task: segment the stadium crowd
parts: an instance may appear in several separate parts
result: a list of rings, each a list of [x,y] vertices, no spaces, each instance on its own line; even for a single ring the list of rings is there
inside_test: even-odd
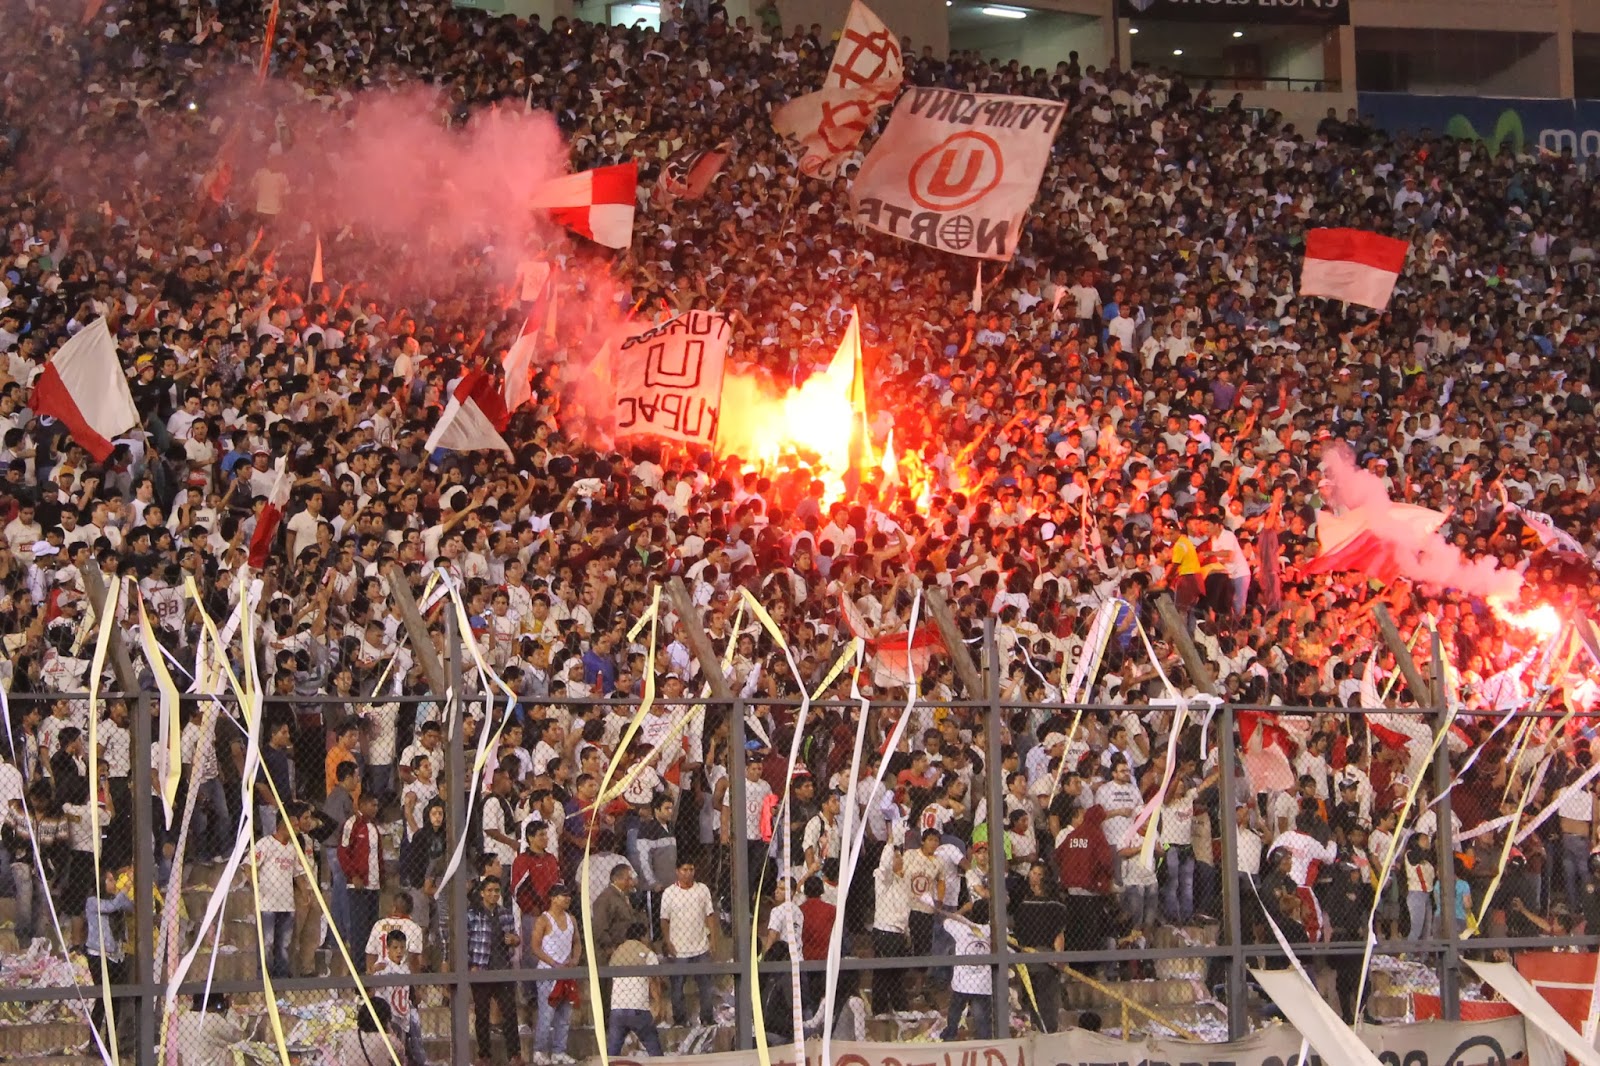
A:
[[[972,305],[972,265],[856,228],[847,209],[848,179],[803,179],[766,120],[771,106],[816,86],[832,50],[823,28],[754,26],[713,4],[663,33],[557,18],[549,26],[413,0],[284,6],[271,47],[271,86],[231,130],[206,105],[254,82],[264,29],[254,5],[111,0],[88,13],[9,4],[20,30],[0,38],[0,215],[7,243],[0,311],[0,620],[12,742],[0,774],[0,893],[18,898],[20,932],[52,937],[49,893],[71,946],[122,964],[116,881],[94,886],[88,805],[101,803],[108,870],[131,856],[130,700],[108,700],[97,753],[85,744],[86,689],[94,627],[81,566],[137,589],[178,669],[194,664],[201,608],[222,623],[280,456],[296,478],[253,627],[270,693],[256,846],[275,973],[312,973],[320,930],[288,841],[307,835],[344,941],[370,972],[438,967],[450,936],[465,936],[473,968],[560,967],[582,959],[573,913],[590,909],[602,964],[708,957],[736,892],[764,891],[762,949],[781,958],[789,909],[799,910],[805,959],[822,958],[832,922],[847,923],[846,953],[951,956],[987,952],[989,775],[1002,774],[1011,929],[1022,947],[1092,950],[1219,915],[1221,834],[1236,833],[1251,935],[1358,940],[1415,765],[1344,709],[1398,672],[1371,615],[1384,602],[1407,632],[1437,633],[1466,734],[1449,806],[1454,837],[1522,802],[1537,811],[1591,765],[1592,727],[1544,722],[1516,760],[1495,712],[1536,702],[1554,713],[1594,708],[1593,663],[1582,650],[1539,675],[1540,644],[1449,589],[1300,570],[1315,556],[1320,457],[1340,441],[1401,500],[1447,510],[1450,542],[1522,573],[1532,602],[1582,614],[1600,593],[1591,558],[1550,550],[1504,499],[1549,516],[1593,556],[1600,506],[1588,468],[1595,449],[1597,196],[1592,161],[1379,131],[1353,114],[1301,130],[1153,69],[1035,68],[905,48],[908,82],[1057,98],[1071,105],[1016,257]],[[493,108],[548,109],[570,139],[572,169],[638,159],[642,200],[632,250],[614,257],[573,240],[554,249],[562,294],[616,281],[618,306],[717,307],[735,320],[734,364],[792,384],[828,362],[852,306],[860,310],[876,443],[893,436],[926,480],[827,498],[800,458],[775,469],[597,433],[583,389],[593,331],[568,313],[507,436],[516,455],[423,453],[447,388],[471,367],[497,368],[525,313],[482,263],[417,263],[361,231],[327,238],[329,283],[310,284],[311,242],[296,200],[316,195],[274,166],[295,134],[293,106],[347,114],[368,94],[429,85],[440,125],[461,128]],[[947,656],[928,659],[901,747],[881,752],[895,715],[873,714],[860,779],[849,774],[858,710],[816,710],[789,807],[791,854],[768,801],[788,783],[793,706],[752,712],[745,811],[730,810],[728,715],[708,711],[611,805],[593,805],[607,766],[631,767],[669,733],[677,707],[658,706],[630,749],[618,750],[649,670],[667,701],[700,694],[700,664],[670,615],[652,661],[634,626],[667,575],[683,577],[734,689],[757,700],[797,694],[788,662],[736,592],[755,591],[814,687],[847,641],[842,597],[877,635],[904,631],[918,585],[942,587],[969,637],[994,619],[1003,677],[1004,746],[996,753]],[[1591,860],[1598,820],[1589,784],[1516,849],[1487,909],[1506,829],[1458,840],[1458,899],[1438,900],[1426,785],[1377,912],[1382,933],[1417,938],[1470,912],[1515,932],[1600,928]],[[495,707],[451,731],[389,588],[405,580],[443,647],[448,599],[429,601],[433,574],[457,586],[483,658],[519,696],[470,818],[470,913],[452,925],[437,881],[450,856],[446,751],[500,725]],[[1166,677],[1194,689],[1152,615],[1158,592],[1174,592],[1223,693],[1243,704],[1310,709],[1282,719],[1293,783],[1265,790],[1241,779],[1237,811],[1219,810],[1217,735],[1192,721],[1170,751]],[[110,319],[144,423],[102,464],[28,404],[45,359],[96,315]],[[1381,229],[1414,244],[1394,300],[1380,315],[1295,296],[1298,253],[1309,224]],[[239,825],[243,734],[226,715],[209,734],[184,705],[182,799],[196,811],[181,857],[176,823],[161,838],[164,864],[228,855]],[[566,1059],[575,991],[476,985],[478,1055],[488,1057],[494,1013],[513,1056],[526,1003],[535,1063]],[[873,972],[871,1011],[894,1013],[949,990],[950,1035],[988,1032],[986,967]],[[613,983],[610,1040],[657,1040],[653,1019],[691,1020],[685,980],[664,996],[645,978]],[[679,148],[729,143],[731,157],[706,196],[665,205],[649,196],[662,162]],[[1124,600],[1081,723],[1059,706],[1096,609]],[[842,808],[859,810],[867,838],[849,900],[838,899]],[[1059,1025],[1060,983],[1050,966],[1030,967],[1040,1026]],[[1144,865],[1132,816],[1161,793],[1156,869]],[[867,694],[904,705],[903,676],[864,673]],[[778,1036],[791,1024],[781,981],[765,1018]],[[136,606],[118,617],[142,673]],[[751,885],[731,881],[734,847],[749,848]],[[715,991],[700,982],[694,1011],[712,1023]],[[574,902],[587,842],[593,898]],[[1391,703],[1433,706],[1399,679]],[[85,766],[98,757],[104,789],[91,798]],[[1355,1016],[1354,985],[1340,972],[1341,1007]]]

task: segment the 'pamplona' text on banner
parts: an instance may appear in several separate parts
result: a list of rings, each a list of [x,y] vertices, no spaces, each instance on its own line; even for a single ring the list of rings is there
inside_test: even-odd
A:
[[[1042,179],[1055,135],[1067,109],[1062,104],[1030,98],[915,87],[901,96],[884,133],[871,150],[853,184],[851,196],[858,222],[905,240],[960,255],[1008,261],[1017,249],[1022,223]]]
[[[613,352],[617,436],[652,436],[710,446],[716,437],[725,362],[731,330],[725,315],[698,310],[687,312],[619,340]]]

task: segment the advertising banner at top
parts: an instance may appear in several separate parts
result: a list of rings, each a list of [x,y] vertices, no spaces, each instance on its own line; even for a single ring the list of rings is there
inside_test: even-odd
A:
[[[1589,99],[1569,100],[1362,92],[1356,100],[1361,114],[1370,117],[1379,128],[1393,133],[1430,131],[1436,135],[1483,142],[1495,153],[1504,147],[1523,155],[1572,153],[1578,159],[1600,154],[1600,101]]]
[[[1120,18],[1139,20],[1164,20],[1233,23],[1257,23],[1331,25],[1346,25],[1350,22],[1349,0],[1117,0],[1117,14]]]

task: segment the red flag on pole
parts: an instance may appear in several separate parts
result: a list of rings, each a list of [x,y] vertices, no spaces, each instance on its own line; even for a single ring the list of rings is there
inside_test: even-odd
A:
[[[258,68],[258,83],[265,81],[269,72],[270,62],[280,11],[280,0],[273,0],[265,25],[263,48]]]
[[[263,570],[269,560],[270,550],[292,490],[293,480],[288,474],[286,459],[281,457],[275,462],[276,477],[265,504],[259,513],[248,547],[248,565],[255,570]]]

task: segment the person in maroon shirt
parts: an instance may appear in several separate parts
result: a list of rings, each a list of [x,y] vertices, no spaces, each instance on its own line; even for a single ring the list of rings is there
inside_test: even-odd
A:
[[[1098,804],[1074,813],[1071,825],[1056,851],[1055,856],[1068,914],[1066,925],[1066,950],[1096,950],[1103,946],[1108,917],[1107,910],[1112,886],[1114,856],[1104,832],[1105,809]]]
[[[826,886],[820,876],[811,876],[803,885],[805,901],[799,906],[802,918],[801,943],[803,961],[826,961],[833,927],[837,916],[837,906],[822,899]],[[806,1017],[810,1018],[822,1000],[825,989],[825,971],[819,970],[803,974],[803,1004]]]
[[[547,909],[550,889],[562,880],[559,860],[548,849],[551,827],[543,821],[530,821],[526,826],[524,847],[515,857],[511,872],[512,898],[516,904],[525,954],[524,965],[531,967],[536,964],[530,948],[532,927],[538,915]]]

